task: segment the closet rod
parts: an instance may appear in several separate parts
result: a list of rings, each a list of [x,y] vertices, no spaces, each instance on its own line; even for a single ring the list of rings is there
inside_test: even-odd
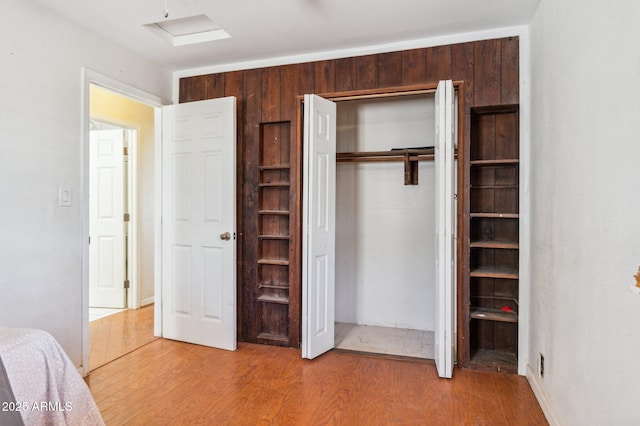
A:
[[[376,161],[408,161],[434,160],[434,148],[426,148],[424,149],[398,149],[387,151],[354,152],[336,153],[336,158],[337,162],[353,162]]]
[[[343,163],[378,162],[404,162],[404,185],[418,185],[418,161],[433,161],[435,158],[434,148],[426,148],[424,149],[396,149],[389,151],[355,152],[348,152],[336,153],[336,163]],[[453,157],[457,159],[457,149]]]
[[[345,157],[342,157],[339,153],[336,157],[336,162],[340,163],[355,162],[402,162],[406,161],[405,156],[383,156],[379,157],[373,156]],[[414,162],[417,161],[434,161],[434,154],[429,155],[415,155],[409,156],[408,161]]]
[[[413,162],[418,161],[433,161],[435,157],[433,149],[427,149],[425,150],[397,150],[389,151],[355,152],[345,152],[336,154],[336,162],[376,162],[409,161]],[[457,158],[457,149],[455,153],[455,158]]]

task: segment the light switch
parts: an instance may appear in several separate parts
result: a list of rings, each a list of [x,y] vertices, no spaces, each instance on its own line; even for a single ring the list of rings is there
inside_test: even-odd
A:
[[[60,186],[59,189],[59,206],[66,207],[71,205],[72,198],[72,194],[71,187],[67,186]]]

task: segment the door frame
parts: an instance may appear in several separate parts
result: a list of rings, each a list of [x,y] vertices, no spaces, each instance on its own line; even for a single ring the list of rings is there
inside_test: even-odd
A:
[[[160,97],[88,68],[82,67],[82,77],[80,126],[81,132],[79,152],[81,157],[81,178],[78,199],[80,204],[81,216],[81,316],[81,357],[82,363],[78,370],[85,377],[89,372],[89,221],[89,151],[90,129],[89,122],[91,117],[90,108],[90,88],[92,84],[106,89],[154,108],[155,113],[154,138],[154,211],[159,211],[161,190],[160,186],[161,180],[161,107],[172,103]],[[159,241],[161,236],[160,215],[155,215],[154,220],[154,295],[156,302],[154,306],[154,334],[158,336],[161,332],[160,324],[161,314],[160,310],[161,292],[159,283],[160,255],[160,245]]]
[[[462,322],[464,308],[468,311],[468,307],[463,303],[466,293],[462,284],[462,276],[463,266],[465,262],[462,236],[466,235],[466,230],[464,226],[464,200],[468,195],[464,192],[465,180],[469,178],[464,174],[466,158],[466,146],[464,138],[464,89],[464,81],[452,80],[454,91],[458,98],[457,109],[457,148],[455,158],[457,162],[457,171],[456,236],[456,284],[454,288],[456,301],[456,321],[453,338],[456,349],[456,361],[459,365],[461,352],[458,348],[464,346],[467,336],[459,332],[466,330]],[[364,99],[382,98],[435,93],[439,82],[435,83],[378,89],[370,89],[336,92],[314,93],[316,95],[335,102]],[[302,203],[302,171],[303,165],[302,156],[304,128],[304,95],[299,95],[297,105],[297,139],[298,155],[296,159],[300,171],[295,176],[298,191],[298,205]],[[301,242],[304,230],[302,224],[302,213],[300,208],[295,218],[298,228],[299,237]],[[297,325],[302,328],[302,304],[299,304],[297,315]],[[302,284],[302,271],[299,267],[299,283]],[[300,258],[296,260],[301,266],[302,260],[300,251]],[[289,323],[295,324],[296,320]]]

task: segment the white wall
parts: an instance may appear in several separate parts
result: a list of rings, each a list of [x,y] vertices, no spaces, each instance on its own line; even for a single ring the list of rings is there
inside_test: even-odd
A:
[[[640,94],[640,58],[638,54],[640,3],[636,0],[599,1],[543,0],[531,26],[532,67],[531,166],[532,209],[530,363],[532,384],[551,421],[566,425],[640,425],[640,297],[630,292],[640,260],[640,136],[637,128]],[[541,352],[545,358],[545,376],[537,376],[537,361]]]
[[[82,283],[82,234],[81,151],[82,67],[86,67],[164,98],[170,98],[171,77],[169,72],[104,40],[49,11],[31,0],[4,0],[0,19],[3,35],[0,39],[0,165],[0,197],[2,204],[0,211],[0,261],[3,269],[0,275],[0,325],[41,328],[53,334],[58,340],[76,365],[81,365]],[[58,207],[58,188],[61,184],[72,187],[72,207]]]
[[[433,330],[435,319],[435,185],[434,162],[421,162],[419,168],[419,185],[404,186],[404,167],[402,162],[387,163],[341,163],[337,164],[336,251],[336,321],[343,322],[427,330]],[[360,151],[387,151],[392,148],[434,146],[434,97],[430,96],[338,102],[337,145],[339,152]]]

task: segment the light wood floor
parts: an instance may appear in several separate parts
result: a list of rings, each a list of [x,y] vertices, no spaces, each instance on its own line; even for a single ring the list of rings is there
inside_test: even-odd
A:
[[[525,378],[513,375],[456,369],[452,380],[439,379],[433,363],[427,361],[415,362],[341,353],[332,351],[313,361],[300,359],[300,350],[262,345],[239,343],[235,353],[163,339],[159,339],[93,371],[87,381],[107,425],[177,425],[394,425],[547,425],[546,421]]]
[[[118,358],[156,339],[153,335],[153,305],[149,305],[135,310],[128,310],[89,322],[89,342],[90,348],[89,359],[90,371]]]

